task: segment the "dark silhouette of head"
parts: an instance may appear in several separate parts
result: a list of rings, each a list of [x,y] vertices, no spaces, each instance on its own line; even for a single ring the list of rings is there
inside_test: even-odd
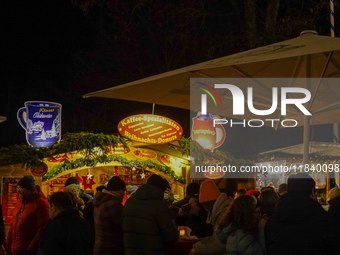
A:
[[[285,183],[283,183],[279,185],[278,193],[280,194],[286,192],[287,192],[287,184]]]
[[[73,206],[73,199],[70,195],[70,193],[66,192],[59,191],[54,193],[50,196],[50,204],[54,204],[58,209],[62,210],[68,207],[72,208]]]
[[[163,192],[166,190],[166,184],[161,176],[154,174],[152,176],[151,175],[147,181],[147,185],[148,184],[152,185],[158,188]]]
[[[308,196],[312,194],[313,190],[315,190],[315,182],[311,176],[305,173],[299,173],[295,175],[290,175],[287,182],[287,189],[288,193],[293,193]]]
[[[107,188],[103,185],[99,186],[96,188],[97,193],[99,191],[103,191],[102,190]]]
[[[125,182],[119,177],[117,176],[113,176],[109,181],[106,189],[109,191],[114,191],[125,190],[126,186]]]
[[[193,183],[189,183],[186,189],[186,196],[193,194],[199,194],[200,187],[199,183],[195,182],[191,182]]]
[[[80,183],[77,177],[69,177],[66,181],[65,183],[65,187],[72,184],[76,184],[79,185]]]

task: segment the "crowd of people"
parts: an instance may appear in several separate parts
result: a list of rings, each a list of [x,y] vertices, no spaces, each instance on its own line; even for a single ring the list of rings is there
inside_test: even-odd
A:
[[[308,174],[299,173],[288,177],[287,184],[281,184],[277,192],[272,186],[263,188],[259,191],[241,189],[235,191],[232,197],[220,191],[213,180],[205,180],[200,184],[193,182],[187,185],[185,199],[175,202],[168,182],[159,175],[153,174],[142,187],[131,186],[128,190],[124,181],[118,176],[113,176],[105,186],[98,186],[94,199],[83,191],[76,177],[71,177],[67,180],[64,190],[54,193],[47,199],[35,182],[33,176],[25,176],[17,183],[17,189],[20,199],[13,213],[12,221],[6,240],[3,222],[0,222],[0,241],[4,244],[7,255],[31,255],[35,254],[48,255],[93,255],[144,255],[178,254],[171,248],[179,238],[179,226],[185,226],[188,236],[197,241],[188,253],[192,255],[214,255],[231,254],[259,255],[266,254],[272,255],[289,254],[338,254],[340,237],[340,188],[333,188],[329,194],[329,210],[325,211],[316,199],[315,182]]]

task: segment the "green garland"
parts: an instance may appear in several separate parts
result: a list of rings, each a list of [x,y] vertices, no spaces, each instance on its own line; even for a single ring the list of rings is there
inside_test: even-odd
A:
[[[98,163],[106,163],[114,161],[117,161],[126,166],[131,166],[140,167],[144,169],[147,167],[159,170],[167,174],[173,179],[180,182],[185,183],[185,178],[177,176],[173,170],[169,167],[153,163],[151,160],[143,162],[136,160],[128,160],[124,157],[108,155],[106,149],[109,146],[113,146],[121,144],[125,147],[128,147],[127,142],[129,141],[125,136],[108,135],[100,133],[96,134],[82,132],[80,133],[68,133],[64,134],[61,141],[53,145],[52,148],[42,147],[36,148],[25,145],[15,145],[8,147],[0,148],[0,161],[2,165],[20,163],[27,169],[31,167],[39,167],[42,165],[45,158],[53,158],[53,155],[75,151],[83,152],[84,158],[73,161],[66,161],[62,164],[55,167],[48,172],[43,178],[43,180],[47,180],[58,175],[61,172],[79,167],[90,166],[94,166]],[[185,156],[194,155],[196,163],[203,162],[209,155],[209,153],[205,150],[196,142],[182,136],[177,140],[180,145],[181,154]],[[101,157],[97,155],[101,153]]]
[[[88,158],[84,158],[78,159],[74,161],[65,161],[64,163],[57,166],[53,168],[47,173],[43,176],[42,180],[45,181],[57,176],[61,173],[68,170],[89,166],[90,167],[95,167],[99,163],[108,163],[114,161],[120,162],[124,166],[136,167],[145,169],[148,168],[153,168],[157,170],[161,171],[167,174],[174,180],[178,181],[182,183],[186,183],[185,177],[181,176],[177,176],[173,170],[170,167],[161,165],[153,162],[149,159],[146,161],[133,160],[129,160],[124,157],[115,155],[102,155],[92,159]]]
[[[96,157],[97,153],[107,154],[106,147],[121,144],[125,147],[127,147],[127,138],[120,136],[100,134],[94,134],[82,132],[83,133],[66,133],[61,141],[53,145],[52,148],[44,147],[35,147],[24,145],[16,145],[0,148],[0,161],[1,165],[4,165],[21,163],[24,168],[26,165],[26,170],[31,167],[40,167],[43,163],[44,158],[53,158],[53,155],[75,151],[79,151],[83,152],[85,158],[89,158]],[[94,148],[98,148],[95,151]]]
[[[183,136],[182,136],[176,141],[180,144],[181,148],[181,152],[183,156],[190,156],[190,138],[186,138]]]
[[[12,146],[0,148],[0,159],[1,165],[6,165],[22,163],[22,168],[26,166],[26,170],[32,167],[40,167],[43,163],[44,158],[53,158],[49,148],[43,147],[37,148],[25,145],[12,145]]]
[[[125,147],[128,147],[127,142],[128,139],[123,136],[110,135],[106,135],[101,133],[100,134],[96,134],[81,132],[83,133],[67,133],[63,136],[63,140],[53,145],[53,149],[56,149],[55,154],[76,151],[83,151],[84,156],[85,158],[94,157],[99,153],[106,155],[107,153],[106,149],[108,146],[112,146],[116,145],[121,144]],[[96,148],[96,150],[93,149]]]

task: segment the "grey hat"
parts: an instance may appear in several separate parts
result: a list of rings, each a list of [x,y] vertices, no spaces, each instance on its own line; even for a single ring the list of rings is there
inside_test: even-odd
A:
[[[132,186],[131,186],[127,189],[127,193],[126,193],[128,196],[132,194],[130,193],[132,193],[138,189],[138,186],[134,185]]]

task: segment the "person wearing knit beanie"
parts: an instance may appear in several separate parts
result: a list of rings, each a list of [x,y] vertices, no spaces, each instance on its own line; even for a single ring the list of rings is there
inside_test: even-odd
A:
[[[193,245],[194,254],[224,254],[226,250],[226,246],[219,240],[217,236],[218,232],[216,227],[219,221],[219,217],[225,212],[233,200],[232,198],[228,197],[225,193],[221,193],[213,180],[207,179],[201,183],[200,187],[199,202],[201,203],[208,213],[206,223],[210,223],[215,229],[211,237],[207,237],[206,241],[202,242],[198,242]]]
[[[34,191],[36,187],[35,185],[35,181],[33,177],[34,176],[26,175],[24,177],[23,175],[23,179],[22,177],[17,184],[19,186],[31,191]]]
[[[64,188],[64,192],[68,192],[72,193],[75,197],[79,197],[79,193],[81,189],[80,185],[76,184],[70,184]]]
[[[37,254],[38,246],[40,240],[44,232],[44,228],[50,219],[49,214],[49,204],[45,195],[41,190],[39,186],[35,185],[34,176],[26,175],[17,182],[17,191],[20,198],[17,202],[15,206],[11,211],[12,211],[11,225],[10,225],[5,246],[6,254]]]
[[[19,196],[20,199],[25,199],[29,197],[34,191],[36,187],[34,178],[28,174],[21,179],[19,181],[17,184],[17,189]]]
[[[212,201],[214,201],[219,197],[220,193],[220,192],[215,183],[215,182],[209,179],[204,181],[203,181],[200,187],[199,202],[202,203]]]
[[[66,192],[70,193],[75,197],[76,207],[81,213],[84,208],[85,208],[85,203],[83,199],[79,197],[79,194],[81,189],[80,185],[76,184],[71,184],[67,186],[66,186],[64,190],[64,192]],[[82,215],[84,214],[80,213],[81,216],[84,216]]]
[[[113,176],[109,181],[107,185],[107,186],[106,190],[110,191],[114,191],[125,190],[126,186],[125,182],[119,177],[117,176]]]
[[[258,198],[260,194],[260,191],[259,191],[252,189],[250,190],[248,190],[245,195],[252,195],[256,198]]]
[[[123,220],[122,213],[123,207],[122,203],[125,195],[126,185],[124,181],[118,176],[113,176],[109,181],[106,188],[101,191],[96,193],[95,197],[92,203],[94,207],[93,211],[93,215],[95,234],[95,242],[93,252],[94,255],[103,254],[115,254],[120,255],[125,254],[125,249],[123,241],[122,218]]]
[[[153,185],[154,186],[158,188],[163,192],[166,190],[166,184],[162,177],[158,175],[154,174],[147,180],[147,184]]]
[[[125,254],[166,254],[166,248],[178,241],[178,228],[171,219],[169,207],[164,201],[166,186],[164,179],[161,176],[154,174],[149,177],[146,184],[140,187],[127,199],[123,209],[123,229],[124,237],[123,242],[125,250]]]

